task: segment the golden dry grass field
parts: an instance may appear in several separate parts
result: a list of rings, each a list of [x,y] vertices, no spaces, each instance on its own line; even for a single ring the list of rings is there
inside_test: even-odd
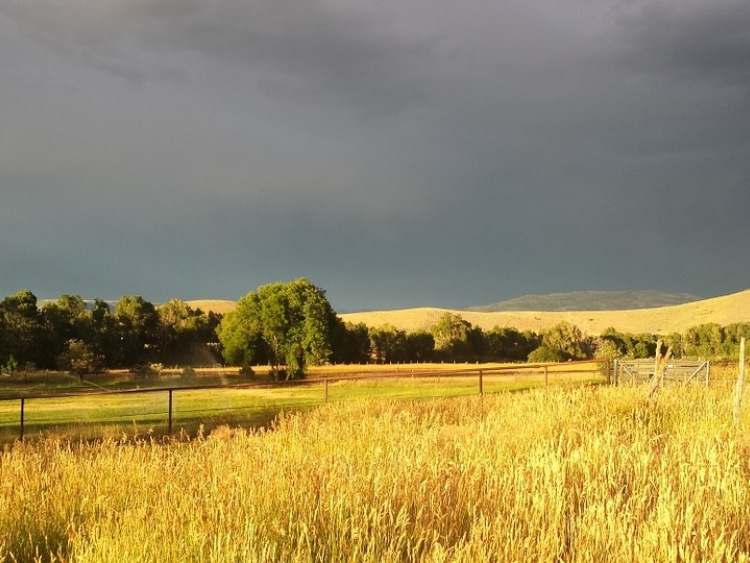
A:
[[[742,292],[679,305],[647,309],[608,311],[545,312],[541,311],[501,312],[494,313],[461,311],[433,308],[417,308],[397,310],[350,313],[340,315],[343,320],[354,323],[362,322],[369,326],[377,327],[389,324],[397,328],[412,331],[430,328],[446,311],[459,314],[473,325],[488,331],[496,326],[539,331],[563,321],[574,324],[590,335],[598,334],[608,327],[613,327],[622,332],[632,333],[665,334],[685,331],[691,327],[705,323],[717,323],[724,326],[737,322],[750,322],[750,289]],[[187,302],[193,307],[225,313],[234,309],[235,301],[200,300]]]
[[[81,444],[53,441],[7,446],[0,455],[0,561],[351,562],[630,561],[749,561],[750,553],[750,417],[746,412],[739,431],[732,426],[732,394],[729,386],[706,387],[667,387],[650,400],[645,389],[632,387],[552,388],[516,393],[421,401],[355,401],[329,405],[308,413],[284,417],[270,430],[254,432],[220,429],[207,437],[190,441]]]

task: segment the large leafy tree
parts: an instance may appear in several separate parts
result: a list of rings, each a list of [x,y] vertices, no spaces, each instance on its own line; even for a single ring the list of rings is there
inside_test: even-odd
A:
[[[368,327],[363,323],[354,324],[352,323],[345,323],[337,318],[332,330],[332,345],[333,351],[330,359],[335,363],[365,363],[369,361],[371,350],[369,331]]]
[[[120,340],[119,353],[116,363],[125,366],[132,366],[136,364],[152,360],[158,341],[158,331],[159,319],[156,309],[153,304],[138,296],[122,296],[115,305],[115,315],[117,331]]]
[[[158,308],[159,324],[159,358],[161,362],[168,364],[199,365],[213,364],[216,360],[210,349],[210,343],[214,338],[215,329],[218,324],[217,317],[210,314],[206,315],[199,309],[193,309],[185,302],[179,299],[173,299]]]
[[[592,356],[593,340],[583,334],[578,327],[566,321],[562,321],[543,332],[542,345],[529,356],[529,361],[555,361],[577,359],[585,359]]]
[[[402,362],[406,361],[407,351],[407,333],[403,330],[397,329],[391,325],[386,324],[380,327],[371,328],[369,332],[372,354],[375,360],[380,363]]]
[[[485,351],[486,345],[484,335],[480,328],[474,327],[459,314],[449,312],[442,315],[432,327],[430,331],[434,338],[435,350],[447,359],[460,360],[479,360]]]
[[[46,354],[48,358],[45,363],[49,364],[49,358],[57,358],[67,350],[69,341],[89,341],[92,336],[91,314],[86,309],[84,300],[78,295],[63,294],[57,301],[44,305],[41,312],[46,336]]]
[[[229,363],[253,363],[265,355],[274,377],[290,379],[302,376],[307,365],[319,363],[328,359],[332,352],[332,330],[337,320],[336,316],[325,296],[325,292],[303,277],[292,282],[284,283],[280,282],[264,285],[240,299],[235,310],[225,316],[218,330],[218,335],[224,351],[225,360]]]
[[[0,304],[0,351],[0,361],[4,363],[12,359],[22,366],[37,362],[43,351],[43,330],[40,313],[38,309],[36,296],[30,290],[23,290],[13,295],[6,297]]]

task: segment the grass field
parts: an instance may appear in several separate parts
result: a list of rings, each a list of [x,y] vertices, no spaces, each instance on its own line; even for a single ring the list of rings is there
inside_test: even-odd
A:
[[[0,560],[107,562],[134,561],[226,562],[317,561],[324,562],[655,561],[749,561],[750,555],[750,417],[746,413],[738,430],[732,426],[732,394],[730,386],[665,388],[650,400],[642,387],[553,387],[524,392],[413,401],[356,400],[335,402],[303,414],[284,416],[267,430],[248,431],[219,427],[209,436],[197,440],[81,443],[51,440],[6,446],[0,458]]]
[[[277,386],[259,385],[237,388],[175,389],[172,394],[172,433],[186,432],[194,436],[199,428],[210,429],[221,424],[241,425],[253,427],[265,425],[281,412],[306,411],[326,403],[366,399],[413,400],[479,394],[478,368],[490,370],[498,365],[439,365],[385,366],[329,367],[312,370],[308,382]],[[158,387],[185,385],[184,380],[168,379],[150,382],[137,393],[129,392],[45,398],[26,398],[24,405],[24,437],[29,438],[52,436],[90,439],[105,436],[163,435],[168,432],[169,392]],[[483,392],[487,394],[544,386],[543,370],[518,366],[518,372],[487,373],[483,378]],[[590,371],[595,364],[550,366],[550,385],[579,385],[605,382],[604,375]],[[20,401],[1,400],[0,405],[0,442],[18,438],[20,430]],[[98,381],[99,386],[110,390],[133,391],[134,383],[115,375]],[[66,392],[92,388],[58,375],[58,384],[46,388],[45,393]],[[23,395],[29,396],[43,388],[41,381],[26,381],[29,387]],[[208,372],[205,377],[188,383],[214,383],[218,380]],[[225,377],[226,384],[248,381]],[[364,379],[337,380],[347,374]],[[17,384],[11,390],[17,394],[23,389]],[[331,383],[326,385],[324,378],[329,378]]]

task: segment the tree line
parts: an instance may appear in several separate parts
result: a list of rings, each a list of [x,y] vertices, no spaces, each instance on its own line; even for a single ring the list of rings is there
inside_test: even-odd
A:
[[[221,320],[221,316],[211,312],[206,313],[192,308],[181,300],[174,299],[158,307],[139,296],[123,296],[113,306],[98,298],[89,307],[80,296],[64,294],[57,300],[39,306],[37,298],[30,290],[23,290],[0,301],[0,365],[6,372],[34,369],[60,369],[85,373],[157,363],[172,365],[209,364],[220,361],[215,332]]]
[[[0,367],[5,373],[28,368],[63,369],[82,374],[117,368],[131,369],[155,363],[172,366],[202,366],[224,363],[250,370],[252,365],[269,364],[274,379],[300,378],[307,366],[328,363],[344,364],[430,362],[543,362],[601,358],[651,358],[655,353],[657,335],[621,333],[611,327],[595,337],[584,334],[578,327],[565,321],[539,332],[497,326],[487,331],[473,325],[456,313],[445,313],[430,329],[410,332],[390,326],[373,327],[342,322],[328,301],[323,290],[303,278],[291,282],[262,285],[239,300],[234,311],[225,315],[194,309],[178,298],[157,306],[138,296],[122,296],[113,306],[99,298],[89,305],[78,295],[66,295],[40,306],[34,293],[25,289],[0,301]],[[750,323],[738,323],[727,326],[705,324],[661,337],[678,357],[725,359],[737,358],[740,337],[750,337]]]

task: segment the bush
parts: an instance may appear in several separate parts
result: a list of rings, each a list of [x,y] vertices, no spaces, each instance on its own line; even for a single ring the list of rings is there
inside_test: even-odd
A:
[[[148,379],[155,378],[159,377],[163,369],[163,365],[159,363],[145,363],[141,364],[137,364],[133,366],[132,370],[136,377],[140,379]]]
[[[96,355],[90,346],[86,343],[80,340],[75,339],[67,342],[67,349],[58,357],[57,362],[59,368],[75,374],[82,378],[86,375],[103,372],[104,361],[100,356]]]
[[[564,354],[561,350],[543,345],[529,353],[528,362],[537,363],[560,362],[565,360]]]

